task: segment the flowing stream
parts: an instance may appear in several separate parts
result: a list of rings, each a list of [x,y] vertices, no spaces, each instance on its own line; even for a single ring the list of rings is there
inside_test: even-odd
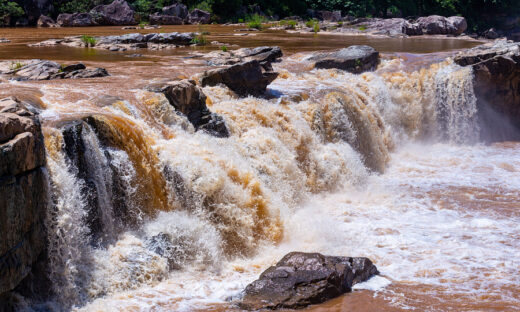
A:
[[[386,54],[377,71],[356,75],[334,70],[311,70],[306,48],[284,57],[284,61],[273,65],[280,75],[269,87],[270,98],[237,98],[225,87],[204,87],[209,109],[223,116],[232,136],[219,139],[194,130],[185,117],[178,115],[163,96],[142,90],[143,85],[164,78],[189,77],[203,70],[203,62],[172,55],[153,55],[141,61],[101,63],[113,76],[83,81],[0,82],[0,95],[15,95],[40,103],[53,205],[46,220],[48,230],[50,279],[56,296],[53,301],[37,305],[59,310],[96,311],[226,311],[237,309],[229,303],[260,273],[290,251],[320,252],[325,254],[369,257],[374,261],[382,275],[356,286],[355,292],[307,309],[313,311],[402,311],[520,311],[520,203],[520,143],[512,142],[482,144],[470,69],[457,66],[444,54]]]

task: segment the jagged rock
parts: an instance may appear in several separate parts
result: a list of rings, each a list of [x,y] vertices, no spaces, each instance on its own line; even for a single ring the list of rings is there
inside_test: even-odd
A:
[[[82,64],[63,66],[55,62],[44,60],[29,60],[22,63],[17,63],[10,61],[6,61],[0,62],[0,74],[8,75],[13,80],[42,80],[65,79],[91,78],[109,76],[108,72],[104,68],[88,69]],[[15,68],[12,67],[14,63]],[[20,66],[19,68],[15,67]]]
[[[187,18],[187,22],[191,24],[209,24],[211,16],[210,13],[199,9],[193,9],[189,14]]]
[[[355,45],[341,50],[329,53],[321,53],[310,58],[309,60],[314,62],[315,68],[327,69],[330,68],[335,68],[358,74],[367,71],[375,70],[379,62],[379,53],[371,47],[367,46],[357,46]]]
[[[449,30],[449,34],[455,35],[456,36],[460,35],[466,31],[467,27],[467,22],[465,18],[463,17],[457,16],[447,17],[447,25]]]
[[[185,4],[179,3],[174,3],[174,4],[162,8],[162,15],[170,16],[174,16],[179,18],[182,20],[186,19],[188,16],[188,9]]]
[[[106,26],[136,25],[137,24],[134,17],[135,12],[133,10],[126,1],[122,0],[116,0],[111,3],[107,5],[99,5],[93,8],[90,12],[96,24]]]
[[[163,93],[170,103],[176,110],[185,115],[197,130],[203,130],[217,137],[229,137],[229,132],[222,117],[210,111],[206,105],[206,97],[201,88],[197,86],[193,80],[181,80],[165,84],[153,85],[147,87],[147,89],[153,92],[159,92]]]
[[[165,15],[160,14],[156,13],[149,16],[149,21],[151,25],[182,25],[183,23],[183,19],[177,16]]]
[[[321,303],[350,291],[353,285],[364,281],[378,273],[376,266],[367,258],[360,258],[327,256],[317,253],[292,252],[283,257],[276,265],[269,268],[260,275],[259,279],[253,282],[246,287],[243,298],[238,304],[240,308],[249,310],[272,309],[294,309],[303,308],[311,304]]]
[[[38,257],[44,249],[46,244],[43,220],[46,214],[47,202],[47,184],[44,172],[45,160],[45,152],[42,132],[38,118],[23,104],[14,98],[0,99],[0,199],[0,250],[0,294],[13,289],[27,276]]]
[[[59,26],[62,27],[82,27],[93,26],[96,24],[95,23],[92,16],[88,13],[75,13],[71,14],[65,13],[63,13],[58,16],[56,21]]]
[[[479,117],[485,129],[493,129],[492,133],[487,133],[487,135],[493,134],[497,135],[501,133],[500,128],[504,126],[505,122],[492,118],[493,112],[500,115],[502,120],[506,119],[510,121],[515,128],[520,129],[520,80],[520,43],[516,42],[510,42],[503,40],[499,40],[494,42],[476,47],[459,53],[454,59],[455,63],[464,66],[472,66],[474,75],[474,88],[477,99],[477,103],[479,111]],[[509,136],[503,137],[493,136],[489,139],[493,140],[502,139],[516,139],[518,135],[514,137]]]
[[[485,31],[484,31],[482,35],[487,39],[493,39],[491,40],[498,39],[500,37],[499,30],[498,32],[495,28],[491,28]]]
[[[280,48],[276,46],[261,46],[263,47],[249,48],[243,48],[235,50],[231,50],[226,52],[220,51],[214,51],[200,56],[207,58],[209,65],[230,65],[253,60],[257,60],[266,71],[271,71],[272,69],[271,63],[279,61],[279,58],[283,56],[283,54]]]
[[[316,15],[315,17],[322,21],[324,21],[337,22],[342,20],[341,11],[318,11],[314,14]]]
[[[38,20],[37,22],[37,26],[41,28],[47,28],[54,27],[58,27],[58,24],[51,18],[47,16],[43,15],[41,15]]]
[[[235,64],[228,67],[210,70],[203,73],[200,81],[202,86],[214,86],[220,84],[224,84],[240,96],[255,95],[259,95],[263,94],[270,83],[277,78],[278,73],[270,71],[266,71],[257,60],[253,60]]]

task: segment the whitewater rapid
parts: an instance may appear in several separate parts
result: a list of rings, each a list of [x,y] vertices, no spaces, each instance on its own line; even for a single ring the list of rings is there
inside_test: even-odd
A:
[[[471,68],[461,68],[448,60],[411,71],[401,59],[385,59],[376,72],[354,75],[334,70],[309,70],[305,55],[297,54],[275,65],[281,76],[269,87],[270,98],[237,98],[225,87],[204,87],[209,109],[223,116],[232,136],[227,139],[216,138],[194,130],[184,117],[177,115],[164,97],[138,88],[127,90],[128,97],[106,107],[97,106],[93,86],[77,86],[73,91],[87,96],[75,102],[63,94],[63,87],[50,85],[41,87],[46,108],[42,113],[53,202],[47,221],[49,231],[51,280],[58,295],[50,305],[82,311],[226,310],[244,287],[288,252],[298,250],[337,255],[370,257],[383,274],[356,288],[373,290],[391,306],[405,309],[416,308],[442,311],[446,307],[457,307],[470,299],[502,302],[505,307],[518,305],[518,224],[518,145],[484,145],[479,143],[476,100],[473,90]],[[442,303],[424,298],[426,293]]]

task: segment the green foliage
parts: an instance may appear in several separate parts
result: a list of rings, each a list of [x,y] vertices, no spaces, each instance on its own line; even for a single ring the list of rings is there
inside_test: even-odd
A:
[[[149,23],[144,21],[140,21],[140,24],[139,22],[138,26],[140,29],[144,29],[145,27],[149,25]]]
[[[192,39],[190,43],[193,44],[201,46],[207,45],[208,42],[206,36],[203,34],[199,34]]]
[[[244,23],[244,19],[240,18],[238,19],[238,23]]]
[[[221,46],[221,50],[224,52],[227,52],[228,50],[227,46],[226,45],[222,45],[224,46]]]
[[[82,35],[81,38],[81,40],[86,46],[91,47],[96,46],[94,45],[98,42],[97,41],[94,37],[86,35]]]
[[[363,25],[357,28],[359,29],[357,30],[364,31],[368,28],[367,27]]]
[[[21,69],[24,65],[20,62],[12,62],[10,66],[11,70],[17,70]]]
[[[254,28],[260,30],[262,29],[262,24],[268,21],[267,20],[265,17],[258,14],[253,14],[255,15],[249,16],[246,19],[246,23],[247,27],[252,28]]]
[[[298,24],[298,22],[294,20],[286,20],[281,22],[284,22],[283,26],[288,26],[289,29],[295,29]]]
[[[315,19],[310,19],[312,20],[307,21],[305,25],[310,28],[312,28],[313,32],[317,33],[318,31],[319,33],[320,29],[319,21]]]
[[[5,19],[4,18],[8,16],[15,17],[20,17],[24,15],[25,13],[23,9],[15,2],[6,0],[0,0],[0,19]],[[0,26],[2,22],[1,20],[0,20]]]

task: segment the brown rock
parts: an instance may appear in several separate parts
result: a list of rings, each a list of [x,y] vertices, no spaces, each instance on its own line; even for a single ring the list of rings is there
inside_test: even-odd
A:
[[[41,15],[38,20],[37,22],[37,26],[41,28],[58,27],[59,27],[57,23],[51,18],[47,16],[43,15]]]

